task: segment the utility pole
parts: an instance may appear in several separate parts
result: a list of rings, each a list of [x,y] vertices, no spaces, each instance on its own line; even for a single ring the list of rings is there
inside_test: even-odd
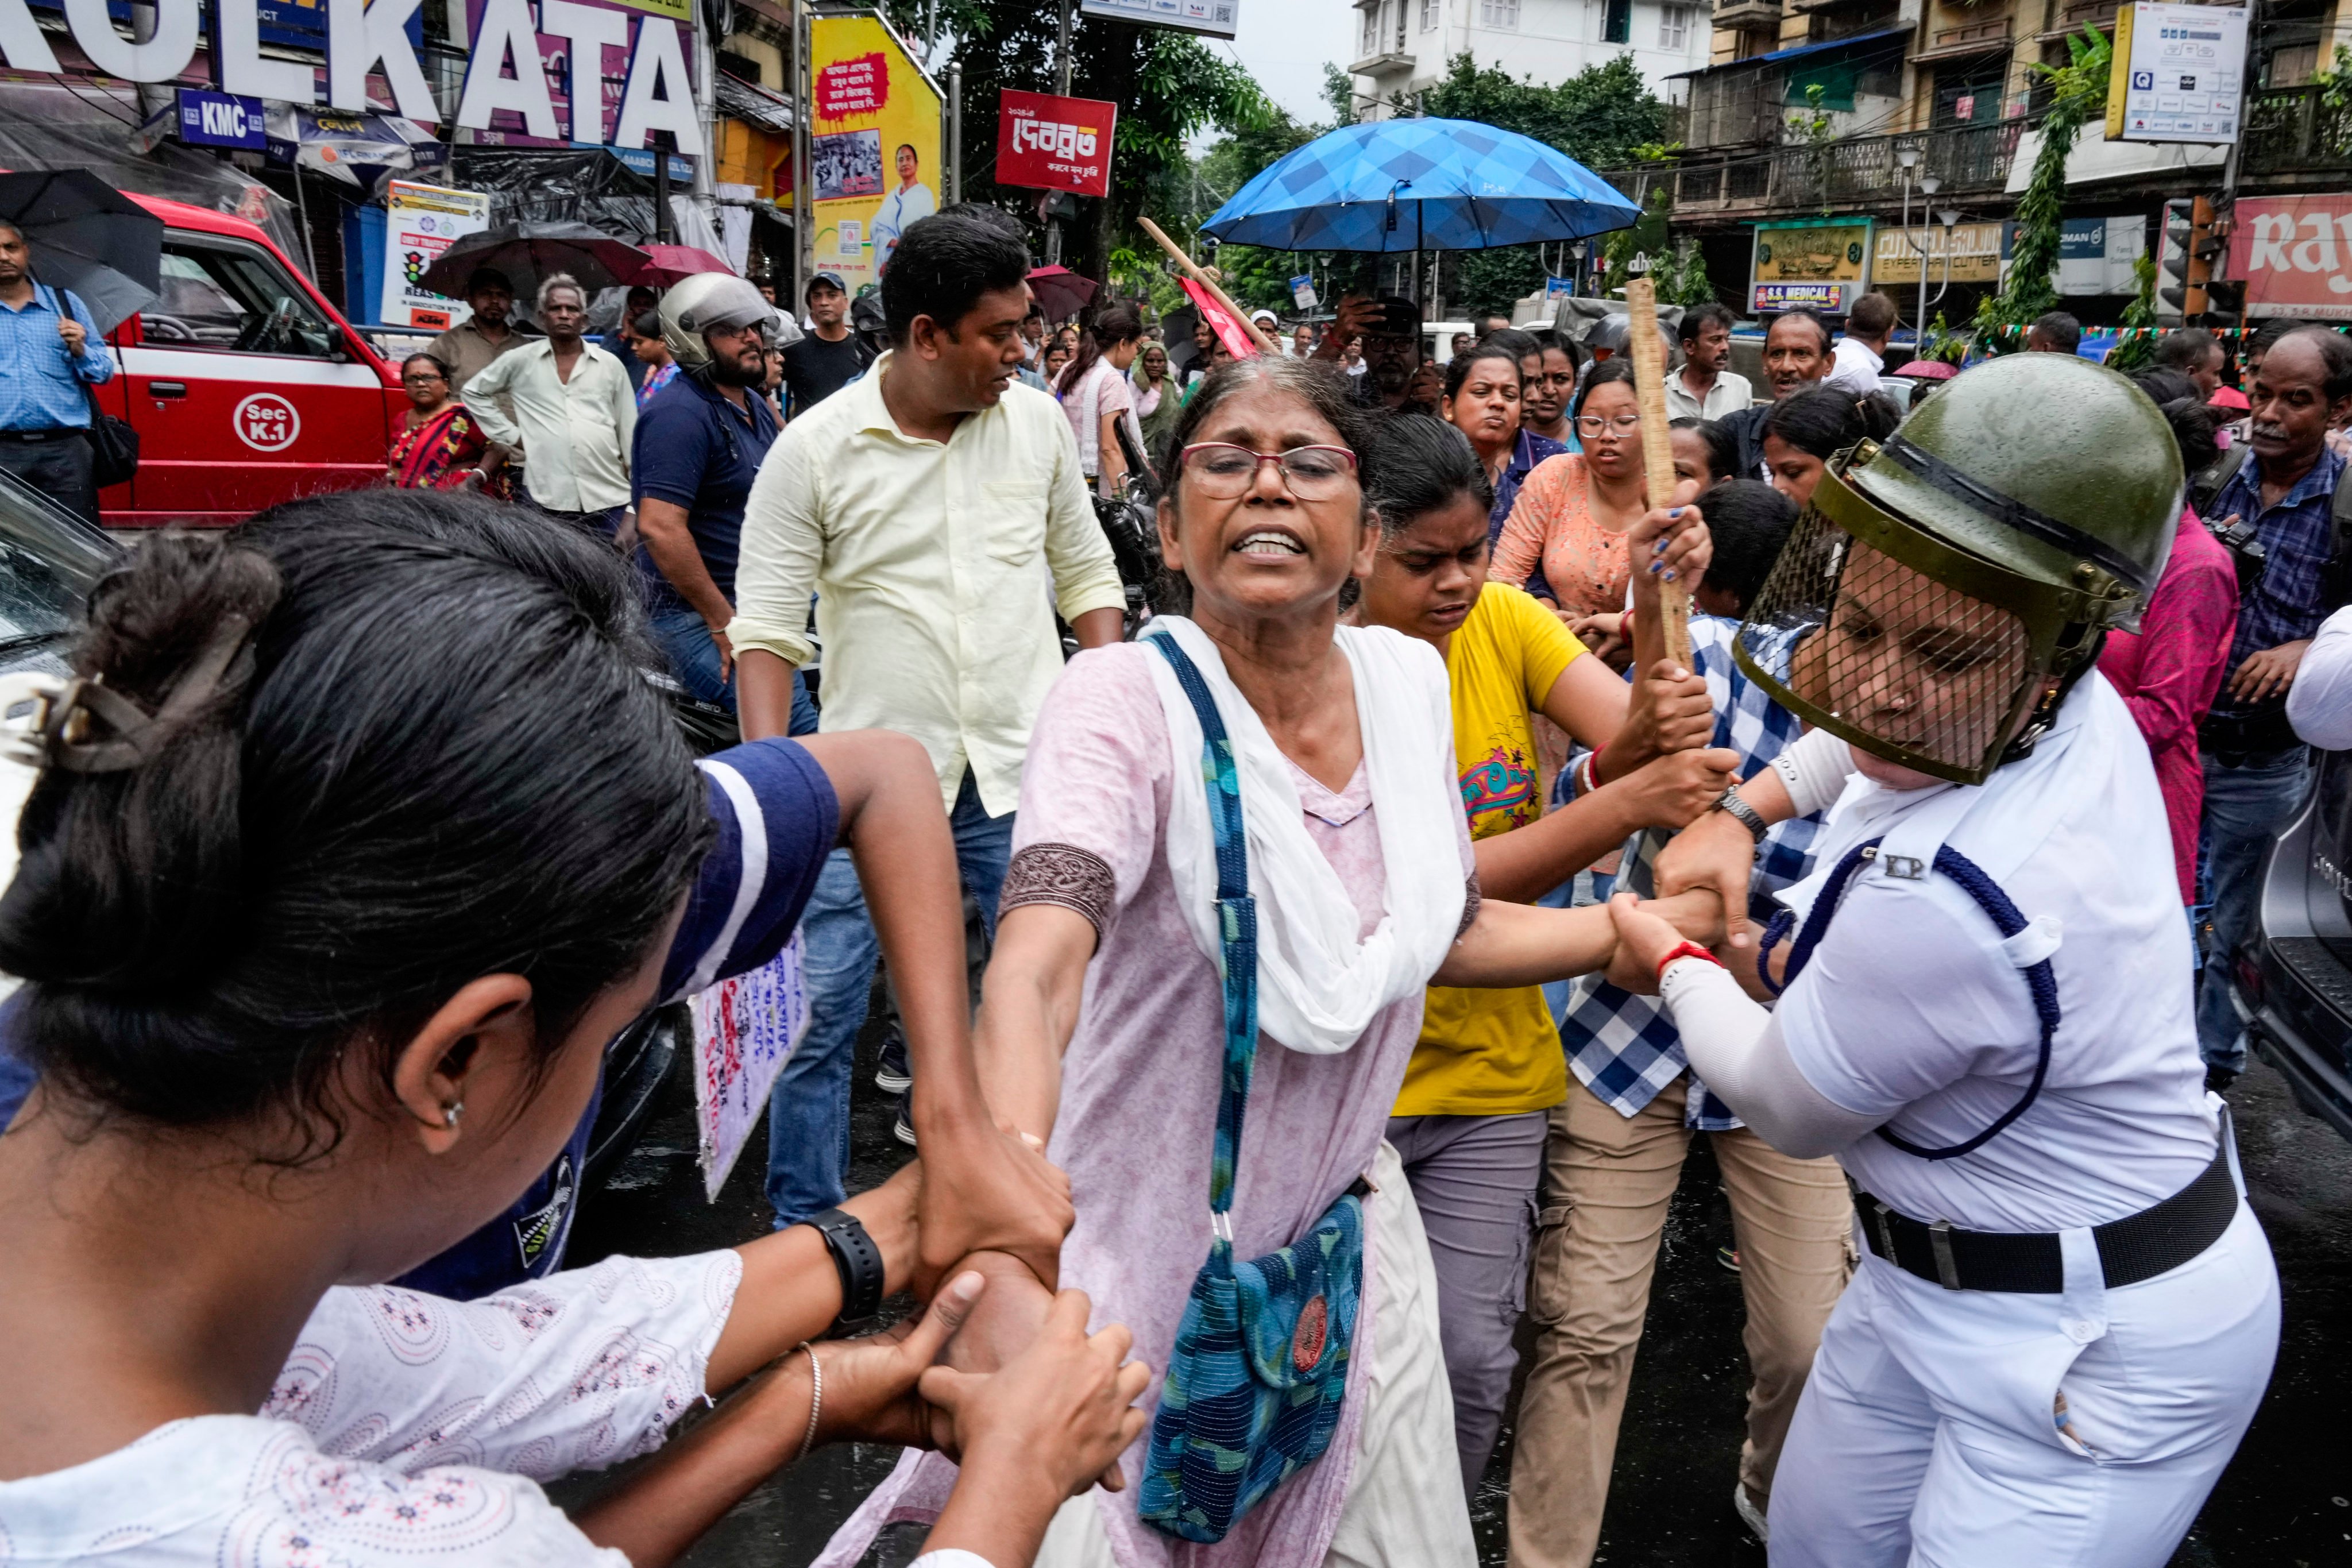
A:
[[[949,70],[947,182],[948,197],[950,203],[960,203],[962,199],[961,163],[962,157],[962,86],[961,65],[951,65]]]
[[[792,85],[793,99],[793,136],[792,160],[793,174],[793,265],[791,300],[802,301],[813,266],[812,220],[808,189],[810,107],[808,40],[802,0],[792,0]]]
[[[1073,79],[1072,41],[1076,0],[1060,0],[1057,21],[1056,57],[1056,94],[1066,99],[1071,93]],[[1047,265],[1059,265],[1062,252],[1062,226],[1058,216],[1048,220],[1045,259]]]

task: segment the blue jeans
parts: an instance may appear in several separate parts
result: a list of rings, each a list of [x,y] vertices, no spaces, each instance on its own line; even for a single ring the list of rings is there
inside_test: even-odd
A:
[[[780,1229],[842,1203],[850,1142],[850,1096],[856,1042],[865,1023],[879,947],[848,850],[836,847],[828,857],[802,920],[812,1019],[807,1034],[782,1068],[772,1090],[767,1194]],[[979,906],[986,936],[992,942],[997,906],[1007,870],[1014,814],[989,816],[968,771],[950,818],[962,882]]]
[[[2246,1037],[2230,996],[2235,951],[2253,931],[2270,847],[2303,806],[2311,780],[2308,751],[2299,746],[2275,758],[2245,766],[2231,766],[2210,755],[2203,760],[2206,896],[2210,902],[2213,945],[2199,980],[2197,1018],[2200,1055],[2209,1067],[2242,1072],[2246,1062]]]
[[[736,711],[736,694],[731,678],[723,672],[718,648],[702,616],[688,605],[678,605],[654,610],[650,616],[651,630],[669,659],[678,680],[691,695],[704,701],[720,703],[730,712]],[[797,668],[793,670],[793,708],[789,733],[795,736],[817,732],[819,713]]]

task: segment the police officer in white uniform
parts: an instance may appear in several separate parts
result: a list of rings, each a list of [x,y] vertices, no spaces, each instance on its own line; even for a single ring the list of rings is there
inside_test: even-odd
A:
[[[2072,356],[2015,355],[1963,374],[1882,447],[1864,444],[1832,466],[1742,631],[1741,664],[1816,728],[1671,846],[1658,870],[1661,893],[1704,882],[1745,895],[1752,838],[1769,822],[1832,804],[1812,878],[1780,895],[1788,911],[1723,964],[1621,897],[1620,981],[1660,989],[1698,1073],[1761,1137],[1793,1157],[1835,1153],[1853,1184],[1862,1267],[1831,1319],[1784,1452],[1768,1522],[1775,1568],[1918,1564],[1975,1568],[2157,1568],[2171,1555],[2254,1414],[2277,1348],[2279,1289],[2266,1241],[2242,1198],[2222,1102],[2204,1093],[2193,1026],[2189,933],[2179,919],[2166,817],[2149,759],[2124,702],[2094,669],[2105,629],[2126,623],[2159,577],[2180,504],[2181,476],[2161,415],[2122,378]],[[1785,680],[1747,656],[1797,639]],[[1782,988],[1775,1011],[1750,998]]]

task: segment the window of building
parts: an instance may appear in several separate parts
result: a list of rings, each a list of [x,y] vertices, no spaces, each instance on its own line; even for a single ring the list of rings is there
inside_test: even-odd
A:
[[[1938,129],[1988,124],[2000,118],[2008,65],[2006,57],[1997,57],[1938,65],[1936,76],[1936,100],[1930,125]]]
[[[1421,0],[1420,14],[1420,30],[1423,32],[1434,31],[1438,26],[1443,7],[1443,0]]]
[[[1629,44],[1631,37],[1632,7],[1631,0],[1607,0],[1603,24],[1602,42],[1616,44]]]
[[[1667,5],[1661,7],[1657,47],[1668,50],[1683,50],[1687,43],[1691,7],[1684,5]]]
[[[1360,54],[1368,57],[1378,51],[1380,45],[1381,26],[1381,6],[1378,0],[1369,0],[1360,7],[1361,16]]]
[[[1506,29],[1517,29],[1519,22],[1520,0],[1480,0],[1480,21],[1483,26]]]

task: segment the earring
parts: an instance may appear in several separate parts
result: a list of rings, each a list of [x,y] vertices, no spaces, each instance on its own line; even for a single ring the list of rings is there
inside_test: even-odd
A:
[[[445,1108],[444,1118],[446,1127],[452,1130],[456,1128],[464,1110],[464,1105],[462,1101],[453,1103]]]

